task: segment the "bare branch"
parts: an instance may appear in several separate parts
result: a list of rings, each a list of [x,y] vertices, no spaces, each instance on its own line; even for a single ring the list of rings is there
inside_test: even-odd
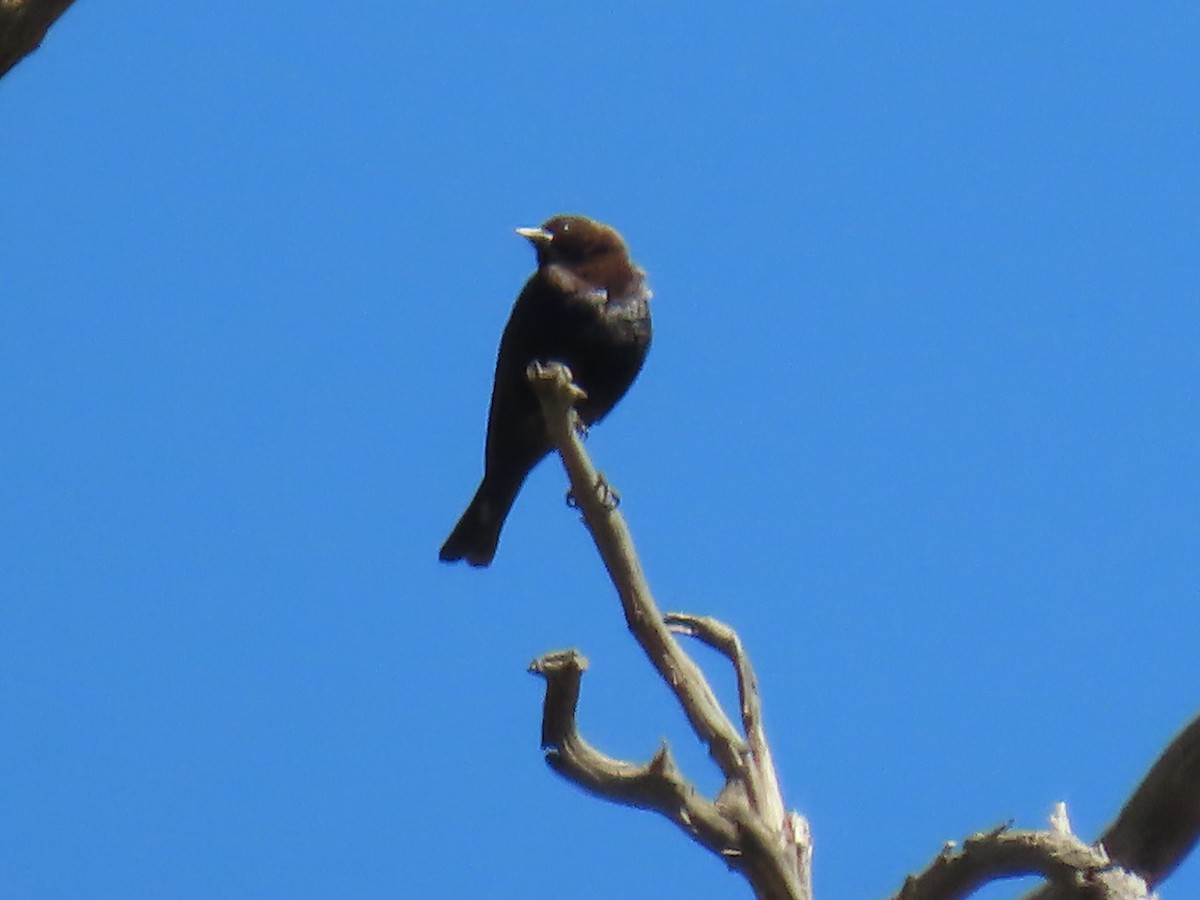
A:
[[[546,677],[548,686],[543,714],[543,743],[551,748],[545,759],[557,772],[592,793],[611,801],[658,811],[746,876],[760,899],[811,900],[811,842],[807,822],[799,815],[786,813],[762,723],[760,699],[751,666],[733,630],[716,621],[677,614],[670,619],[674,629],[692,634],[723,652],[736,666],[746,740],[722,710],[700,669],[683,650],[655,604],[622,516],[616,512],[613,494],[584,451],[573,406],[581,394],[564,365],[554,363],[544,366],[534,363],[526,372],[541,403],[549,433],[562,459],[572,485],[572,495],[585,520],[620,598],[627,625],[664,681],[676,695],[690,723],[725,776],[725,785],[715,801],[706,800],[683,777],[664,745],[647,764],[640,766],[608,757],[588,745],[576,731],[575,712],[585,660],[575,651],[558,651],[535,661],[530,670]]]
[[[1175,738],[1155,763],[1100,840],[1112,861],[1139,875],[1152,887],[1161,884],[1194,848],[1200,835],[1200,717],[1197,717]],[[1071,895],[1054,885],[1047,885],[1027,895],[1025,900],[1067,900]]]
[[[735,855],[738,841],[736,828],[723,816],[717,806],[699,795],[683,778],[665,745],[643,766],[611,758],[589,745],[577,731],[575,715],[582,674],[586,667],[586,659],[574,649],[548,653],[530,664],[530,671],[543,676],[548,683],[543,712],[543,746],[550,748],[545,761],[560,774],[594,795],[616,803],[657,811],[673,821],[706,847],[721,856]]]
[[[672,631],[694,637],[726,656],[734,665],[737,680],[743,728],[750,748],[748,772],[749,803],[766,821],[783,827],[788,818],[776,770],[766,737],[763,723],[761,700],[753,668],[737,634],[728,626],[711,617],[700,617],[682,613],[668,613],[663,619]]]
[[[672,821],[695,840],[725,860],[729,866],[744,873],[760,897],[784,900],[807,900],[812,896],[787,867],[779,865],[778,841],[774,833],[743,805],[725,794],[715,803],[704,798],[682,775],[665,745],[643,766],[611,758],[589,745],[578,733],[575,722],[575,706],[586,661],[576,650],[566,650],[550,653],[532,662],[529,670],[546,678],[548,687],[543,712],[543,735],[552,737],[546,761],[558,773],[597,797],[624,805],[656,811]]]
[[[559,451],[571,483],[573,495],[594,538],[608,573],[620,596],[628,626],[663,679],[675,691],[693,729],[705,743],[726,780],[742,776],[746,745],[727,717],[695,663],[685,653],[664,624],[643,573],[625,520],[608,501],[607,486],[588,458],[578,434],[578,418],[572,405],[581,393],[571,382],[570,370],[557,362],[544,366],[534,363],[529,368],[528,376],[541,401],[550,436]]]
[[[761,699],[752,665],[735,631],[715,619],[674,612],[663,618],[653,600],[622,516],[616,512],[613,493],[592,465],[580,441],[573,403],[582,395],[564,366],[533,364],[527,374],[538,395],[549,430],[569,476],[573,495],[620,596],[627,624],[656,669],[677,696],[689,720],[726,777],[716,801],[705,800],[682,775],[665,745],[643,766],[611,758],[587,744],[577,731],[575,716],[585,659],[574,650],[547,654],[530,667],[547,679],[542,735],[548,762],[557,772],[592,793],[607,800],[659,812],[747,877],[759,897],[811,900],[811,840],[806,819],[786,810],[763,724]],[[1050,882],[1026,900],[1144,900],[1193,848],[1200,833],[1200,717],[1169,746],[1096,847],[1087,846],[1072,833],[1064,804],[1057,806],[1048,831],[1010,831],[1008,825],[968,838],[960,850],[950,843],[925,871],[908,879],[894,900],[950,900],[965,897],[992,880],[1036,874]],[[691,635],[726,656],[736,672],[744,740],[722,710],[702,674],[671,633]]]
[[[954,900],[968,896],[987,882],[1001,879],[1036,874],[1046,877],[1067,897],[1092,900],[1146,900],[1151,896],[1144,882],[1113,867],[1102,851],[1088,846],[1072,835],[1055,831],[1009,831],[1007,824],[992,831],[968,837],[960,850],[951,842],[925,871],[909,879],[892,900]]]
[[[23,58],[38,48],[50,27],[71,4],[74,0],[0,0],[0,77],[6,74]]]

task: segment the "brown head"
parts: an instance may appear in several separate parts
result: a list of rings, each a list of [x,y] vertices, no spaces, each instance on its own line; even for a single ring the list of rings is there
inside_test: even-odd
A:
[[[619,233],[611,227],[579,215],[558,215],[549,219],[538,228],[518,228],[517,232],[528,239],[535,247],[539,268],[555,265],[562,265],[583,275],[587,270],[602,270],[610,266],[630,266],[628,248]]]

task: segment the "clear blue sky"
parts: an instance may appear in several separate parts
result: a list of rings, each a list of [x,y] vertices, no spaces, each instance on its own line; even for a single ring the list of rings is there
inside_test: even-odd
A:
[[[739,628],[760,671],[771,735],[790,804],[812,817],[819,897],[881,897],[949,840],[1008,819],[1036,828],[1061,798],[1084,836],[1096,836],[1167,741],[1200,709],[1200,412],[1200,64],[1200,13],[1193,4],[764,4],[747,11],[691,5],[215,3],[199,5],[80,2],[0,85],[3,259],[0,286],[0,895],[25,898],[526,897],[558,884],[570,898],[749,897],[738,879],[656,817],[592,801],[549,773],[538,750],[541,686],[523,668],[545,650],[576,645],[591,658],[580,714],[587,736],[614,755],[644,760],[663,736],[706,791],[718,780],[634,646],[553,460],[526,484],[490,571],[440,566],[435,552],[477,483],[496,340],[533,255],[511,229],[568,210],[620,227],[654,285],[655,343],[642,379],[588,445],[615,486],[663,607],[715,615]],[[1165,886],[1166,897],[1200,897],[1196,859]],[[727,671],[703,657],[727,696]]]

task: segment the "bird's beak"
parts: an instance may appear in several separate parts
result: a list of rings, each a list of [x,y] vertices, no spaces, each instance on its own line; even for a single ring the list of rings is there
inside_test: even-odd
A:
[[[526,227],[515,229],[516,233],[524,237],[536,246],[542,246],[550,243],[553,239],[552,233],[543,228],[537,227]]]

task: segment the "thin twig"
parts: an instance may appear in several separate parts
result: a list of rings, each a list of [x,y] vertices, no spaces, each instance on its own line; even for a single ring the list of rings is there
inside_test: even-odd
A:
[[[783,825],[787,815],[763,723],[761,700],[753,668],[737,634],[728,626],[715,619],[682,613],[668,613],[664,618],[669,628],[674,632],[691,636],[716,650],[730,660],[735,668],[743,727],[750,750],[749,803],[766,821]]]

